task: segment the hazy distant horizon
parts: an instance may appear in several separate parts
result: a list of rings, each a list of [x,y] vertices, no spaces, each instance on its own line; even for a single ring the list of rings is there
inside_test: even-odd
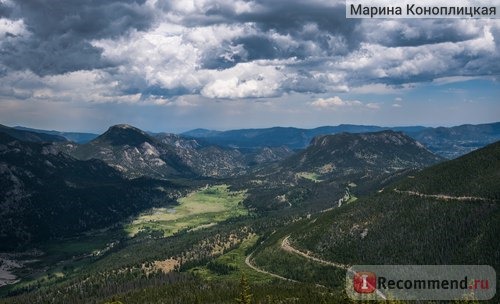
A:
[[[207,127],[197,127],[179,131],[165,130],[156,130],[144,129],[139,126],[124,122],[113,124],[101,130],[93,131],[67,129],[63,129],[41,128],[18,124],[10,125],[0,122],[0,124],[10,127],[21,127],[40,130],[49,131],[69,132],[84,133],[102,134],[110,127],[121,124],[127,124],[147,132],[158,133],[172,133],[179,134],[198,129],[203,129],[213,131],[229,131],[233,130],[256,129],[283,128],[309,129],[313,129],[323,127],[333,127],[341,125],[371,126],[384,128],[413,127],[435,128],[442,127],[454,127],[464,125],[478,125],[487,124],[500,123],[500,119],[499,121],[495,121],[476,123],[465,123],[454,125],[434,125],[436,126],[428,125],[383,125],[365,124],[345,123],[325,125],[321,125],[310,127],[301,127],[286,125],[278,125],[259,127],[238,128],[218,129]]]

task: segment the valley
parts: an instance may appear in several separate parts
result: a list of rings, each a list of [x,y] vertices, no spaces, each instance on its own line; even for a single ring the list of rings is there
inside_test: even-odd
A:
[[[228,189],[229,185],[224,185],[208,186],[191,193],[184,197],[178,199],[179,205],[169,206],[171,207],[154,208],[141,214],[129,224],[125,224],[125,230],[129,236],[133,237],[142,232],[162,232],[165,238],[185,229],[190,230],[207,228],[227,219],[248,215],[248,210],[244,207],[242,203],[246,196],[244,191],[233,192]]]
[[[500,250],[497,239],[500,234],[500,143],[496,142],[450,161],[431,152],[426,146],[401,132],[382,130],[368,132],[316,135],[304,149],[293,151],[288,147],[229,147],[200,138],[201,131],[188,137],[180,135],[151,134],[130,126],[118,125],[85,143],[58,141],[50,142],[26,129],[0,134],[0,183],[2,190],[0,234],[2,265],[0,293],[0,303],[233,303],[241,290],[240,281],[243,274],[256,303],[350,303],[344,288],[346,267],[356,264],[487,264],[499,270]]]
[[[500,7],[492,1],[393,1],[385,6],[381,1],[225,0],[0,0],[0,304],[484,304],[500,304],[500,63]]]

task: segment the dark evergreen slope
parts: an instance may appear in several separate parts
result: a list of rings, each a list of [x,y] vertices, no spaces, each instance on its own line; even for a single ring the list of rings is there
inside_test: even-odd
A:
[[[24,130],[13,128],[8,127],[0,124],[0,132],[7,134],[15,138],[23,141],[32,142],[64,142],[68,140],[62,136],[49,134],[34,132],[28,130]]]
[[[415,179],[407,179],[399,184],[397,189],[436,195],[483,197],[483,198],[500,200],[500,142],[496,142],[472,153],[463,156],[457,159],[442,163],[424,170],[415,175]]]
[[[12,249],[22,245],[55,237],[70,236],[91,229],[104,227],[160,202],[172,201],[175,193],[173,184],[145,179],[129,180],[122,178],[121,174],[101,161],[97,160],[81,161],[55,151],[52,145],[46,144],[22,142],[0,131],[0,250]]]
[[[496,143],[452,161],[437,165],[384,189],[383,192],[363,198],[321,215],[315,221],[303,226],[291,236],[294,246],[310,251],[314,254],[328,260],[350,264],[489,264],[498,269],[500,258],[500,244],[497,239],[500,234],[500,218],[498,194],[500,187],[499,170],[500,163],[499,152],[500,143]],[[467,199],[462,197],[470,195],[485,199]],[[447,196],[431,196],[443,193]]]

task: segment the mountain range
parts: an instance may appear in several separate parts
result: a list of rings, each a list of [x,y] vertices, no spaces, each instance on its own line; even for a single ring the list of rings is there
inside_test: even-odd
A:
[[[199,138],[204,138],[212,142],[222,145],[232,145],[241,147],[252,148],[260,146],[280,146],[284,145],[294,149],[302,149],[306,147],[315,136],[333,134],[344,132],[353,133],[358,133],[375,132],[384,130],[407,131],[410,133],[422,131],[427,128],[418,126],[412,127],[403,127],[387,128],[376,126],[342,124],[337,126],[326,126],[310,129],[305,129],[290,127],[278,127],[259,129],[244,129],[224,131],[218,131],[203,129],[196,129],[182,133],[182,135]]]
[[[193,176],[191,169],[182,162],[177,156],[172,146],[167,145],[163,145],[156,139],[152,137],[143,131],[128,125],[117,125],[109,128],[106,132],[89,142],[84,144],[64,143],[55,146],[65,153],[81,160],[98,159],[102,160],[122,173],[130,178],[142,176],[147,176],[159,178],[170,176]]]
[[[291,149],[304,149],[315,136],[333,134],[344,132],[355,133],[375,132],[385,130],[400,131],[420,142],[433,152],[445,158],[455,158],[491,143],[500,140],[500,122],[487,124],[471,125],[464,125],[452,127],[439,127],[435,128],[418,126],[408,127],[389,127],[354,125],[327,126],[310,129],[276,127],[264,129],[247,129],[223,131],[217,131],[202,129],[197,129],[183,133],[182,135],[198,138],[202,138],[212,143],[225,146],[247,147],[276,146],[286,146]]]
[[[289,155],[293,152],[285,147],[264,147],[256,149],[240,149],[218,146],[198,139],[188,138],[173,134],[161,133],[152,135],[129,125],[117,125],[109,128],[106,132],[86,144],[77,144],[69,142],[54,144],[59,150],[79,159],[86,160],[94,158],[103,160],[130,178],[146,175],[155,178],[184,177],[190,178],[195,176],[216,177],[225,177],[244,174],[254,165],[280,160]]]
[[[367,125],[342,124],[337,126],[326,126],[310,129],[305,129],[290,127],[279,127],[256,129],[242,129],[222,131],[203,129],[195,129],[177,135],[179,139],[195,139],[207,145],[243,149],[286,147],[291,150],[298,150],[306,148],[314,137],[321,135],[335,134],[344,132],[355,133],[375,132],[385,130],[400,131],[420,142],[433,152],[445,158],[452,159],[494,142],[500,140],[500,122],[474,125],[468,124],[451,127],[428,127],[420,126],[386,127]],[[88,143],[99,136],[98,134],[73,132],[66,132],[42,130],[17,126],[11,129],[31,132],[32,141],[70,141],[80,144]],[[154,137],[163,133],[146,133]],[[15,137],[14,130],[8,130]],[[53,135],[57,137],[43,137],[46,135]],[[22,133],[18,133],[19,140]]]
[[[62,136],[39,132],[34,132],[26,130],[21,129],[11,128],[0,124],[0,132],[11,136],[17,139],[28,142],[63,142],[68,140]]]
[[[232,303],[239,292],[241,273],[248,275],[256,302],[307,303],[312,299],[319,303],[350,303],[344,294],[345,272],[338,264],[487,264],[498,268],[500,221],[498,206],[500,195],[500,142],[486,145],[498,136],[498,124],[434,129],[417,127],[389,130],[380,127],[347,125],[314,129],[279,128],[229,131],[225,132],[198,130],[185,134],[149,133],[129,125],[114,125],[102,134],[81,142],[64,137],[64,133],[52,134],[2,126],[0,132],[0,284],[12,284],[0,288],[0,303],[156,303],[203,302]]]
[[[288,204],[300,203],[297,199],[298,194],[301,201],[309,201],[330,202],[328,196],[343,193],[346,185],[351,184],[357,193],[365,193],[388,182],[399,175],[424,168],[444,160],[426,149],[423,145],[401,132],[387,131],[379,131],[367,133],[342,133],[315,137],[307,148],[277,163],[270,164],[257,170],[248,176],[248,181],[243,183],[243,188],[249,188],[249,205],[255,208],[273,209]],[[252,183],[258,183],[259,187],[252,187]]]
[[[18,139],[2,132],[1,153],[2,212],[0,218],[4,218],[0,236],[11,244],[25,244],[33,240],[74,234],[92,228],[98,228],[156,204],[163,192],[155,189],[167,189],[168,199],[172,199],[172,195],[180,186],[161,180],[233,177],[235,183],[250,188],[246,204],[251,208],[262,209],[255,201],[266,204],[265,209],[280,209],[284,203],[292,204],[295,190],[290,187],[328,180],[317,192],[341,189],[346,182],[360,183],[388,177],[401,171],[421,168],[443,160],[401,132],[386,131],[358,134],[343,133],[316,137],[307,149],[295,154],[286,147],[247,149],[220,147],[203,141],[171,134],[161,134],[151,135],[130,125],[117,125],[89,142],[82,144],[67,141],[41,142],[37,136],[42,134],[23,130],[3,128],[24,140]],[[50,224],[54,222],[63,224],[68,221],[78,223],[60,235],[60,226]],[[261,185],[257,188],[248,184],[260,179]],[[313,198],[314,194],[300,196],[302,201]],[[71,216],[63,215],[72,209]]]
[[[78,132],[64,132],[53,130],[42,130],[20,126],[15,126],[14,129],[31,132],[45,134],[54,135],[65,138],[68,141],[72,141],[78,143],[85,143],[90,141],[99,136],[98,135],[98,134]]]

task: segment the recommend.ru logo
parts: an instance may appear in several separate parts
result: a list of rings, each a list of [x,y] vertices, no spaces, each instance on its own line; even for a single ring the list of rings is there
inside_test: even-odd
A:
[[[496,292],[496,272],[491,266],[485,265],[353,265],[346,273],[346,290],[349,297],[355,300],[488,300],[494,297]]]

